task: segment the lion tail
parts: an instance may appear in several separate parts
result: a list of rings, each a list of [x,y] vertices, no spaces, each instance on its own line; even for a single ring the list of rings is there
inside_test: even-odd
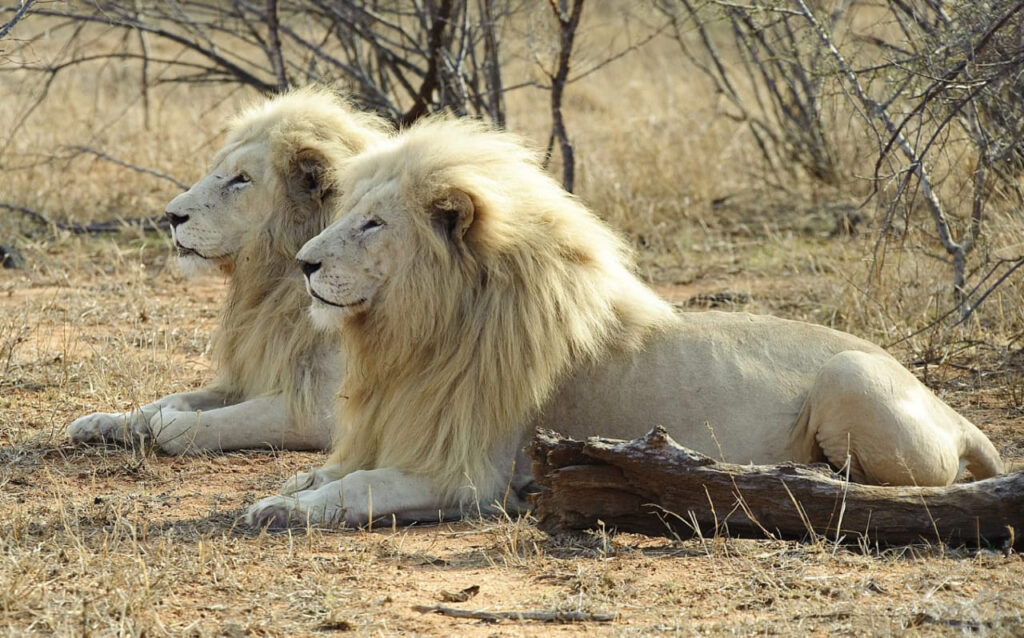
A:
[[[964,449],[960,457],[967,461],[967,467],[976,479],[983,479],[995,476],[1003,472],[1003,465],[999,453],[989,439],[975,426],[967,421],[964,431]]]

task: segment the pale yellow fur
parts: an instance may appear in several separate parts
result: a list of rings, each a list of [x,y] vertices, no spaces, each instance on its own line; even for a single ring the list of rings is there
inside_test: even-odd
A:
[[[345,160],[384,138],[389,129],[379,118],[352,108],[331,92],[308,87],[255,107],[237,116],[214,165],[233,149],[256,140],[268,139],[272,172],[279,179],[269,181],[266,201],[274,210],[264,224],[252,226],[242,241],[243,248],[231,262],[231,284],[214,342],[213,357],[219,363],[218,376],[212,387],[230,396],[245,397],[281,392],[288,398],[290,418],[297,424],[312,424],[319,409],[317,393],[325,375],[318,351],[337,335],[315,329],[309,321],[308,300],[293,258],[303,244],[327,226],[332,215],[338,191],[333,192],[321,202],[297,202],[286,195],[285,178],[298,151],[316,148],[334,169]]]
[[[91,414],[70,425],[69,434],[75,442],[122,441],[141,436],[169,453],[267,446],[319,450],[330,444],[330,428],[323,427],[333,419],[330,402],[344,366],[335,333],[316,330],[309,320],[308,301],[294,257],[300,247],[329,223],[338,197],[336,169],[348,158],[390,135],[389,127],[380,118],[360,112],[326,89],[306,88],[261,101],[233,119],[223,146],[215,155],[209,173],[167,206],[184,271],[219,269],[229,276],[228,292],[213,342],[213,359],[217,367],[217,379],[202,391],[170,395],[127,414]]]
[[[348,321],[342,333],[352,360],[341,391],[341,437],[327,465],[340,465],[340,474],[377,467],[397,467],[433,478],[450,500],[459,488],[469,485],[482,494],[500,493],[507,481],[509,459],[494,459],[485,453],[504,439],[517,437],[569,370],[601,356],[608,348],[629,349],[640,347],[648,333],[672,321],[672,309],[636,279],[628,267],[630,252],[624,242],[538,168],[536,157],[510,135],[487,135],[479,125],[437,119],[406,131],[397,150],[382,150],[361,159],[345,181],[356,186],[362,179],[397,180],[413,224],[413,234],[404,238],[418,265],[399,272],[371,310]],[[469,193],[477,216],[464,238],[470,248],[453,252],[431,225],[430,206],[453,190]]]
[[[488,131],[478,123],[433,118],[358,156],[343,170],[339,218],[297,253],[306,265],[314,319],[323,326],[340,326],[351,361],[340,392],[341,420],[331,459],[298,495],[265,499],[249,509],[248,520],[255,524],[286,524],[289,520],[359,524],[378,516],[406,521],[457,515],[460,508],[483,512],[499,501],[507,511],[527,506],[520,496],[530,487],[529,466],[520,449],[538,425],[579,438],[597,435],[631,439],[660,424],[681,444],[736,463],[828,462],[862,482],[942,485],[954,481],[965,464],[980,478],[1000,472],[999,453],[977,428],[946,405],[877,345],[821,326],[738,313],[676,313],[635,276],[629,249],[608,227],[542,171],[537,158],[511,134]]]

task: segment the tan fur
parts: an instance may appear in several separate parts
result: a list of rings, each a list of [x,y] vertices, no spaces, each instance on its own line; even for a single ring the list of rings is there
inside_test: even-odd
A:
[[[351,156],[389,136],[389,126],[376,116],[359,112],[334,93],[320,88],[305,88],[262,101],[242,113],[231,122],[224,146],[216,153],[209,173],[168,205],[168,214],[185,220],[173,228],[183,269],[218,267],[230,276],[227,296],[213,343],[213,356],[219,375],[204,392],[166,397],[118,420],[99,415],[71,427],[73,440],[117,439],[126,422],[169,452],[268,445],[303,448],[325,446],[331,435],[322,433],[322,422],[331,419],[330,400],[343,368],[336,333],[316,330],[309,319],[308,301],[294,257],[303,244],[327,226],[338,198],[336,169]],[[277,402],[223,413],[223,420],[214,409],[238,406],[257,397],[274,397]]]
[[[419,125],[404,134],[401,145],[365,156],[345,179],[357,192],[360,179],[395,180],[414,223],[412,236],[405,238],[417,266],[400,271],[369,312],[350,318],[343,331],[352,360],[342,390],[342,437],[332,457],[344,475],[353,470],[392,466],[439,481],[449,498],[468,483],[485,495],[502,490],[507,479],[509,459],[491,459],[485,452],[504,439],[517,438],[568,371],[614,349],[628,350],[640,347],[648,333],[672,321],[672,310],[630,273],[628,247],[584,207],[537,168],[537,157],[510,135],[491,135],[469,123],[438,120]],[[462,242],[452,248],[433,227],[431,206],[453,192],[471,193],[476,214]]]
[[[230,396],[248,397],[281,392],[288,398],[291,420],[298,425],[313,423],[317,409],[317,392],[329,371],[323,370],[320,352],[335,336],[313,328],[308,315],[308,299],[293,258],[304,243],[328,224],[338,192],[330,192],[323,199],[298,202],[288,196],[286,183],[293,159],[301,150],[318,149],[334,167],[383,138],[388,130],[380,119],[353,109],[325,90],[301,89],[247,111],[236,118],[215,163],[232,149],[257,139],[269,140],[274,175],[264,196],[275,212],[263,224],[252,227],[243,242],[243,248],[232,261],[230,287],[214,343],[213,358],[219,363],[218,378],[212,387]]]
[[[504,499],[529,483],[528,468],[518,451],[537,424],[577,437],[596,435],[631,438],[662,424],[680,443],[740,463],[826,460],[838,468],[848,464],[853,479],[876,483],[946,484],[954,480],[965,461],[979,478],[1001,471],[997,452],[980,431],[938,399],[882,349],[853,336],[815,325],[736,313],[677,314],[634,275],[629,250],[612,231],[542,171],[536,157],[514,137],[470,122],[432,119],[359,156],[344,170],[340,219],[298,251],[298,258],[316,267],[307,280],[319,324],[340,323],[351,362],[340,392],[341,420],[334,450],[319,479],[337,479],[291,498],[271,497],[253,506],[247,518],[255,524],[280,524],[292,519],[363,524],[371,517],[394,515],[400,520],[434,518],[474,502],[483,509]]]

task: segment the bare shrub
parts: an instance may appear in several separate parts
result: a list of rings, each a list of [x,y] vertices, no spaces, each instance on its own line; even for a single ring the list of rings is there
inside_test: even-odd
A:
[[[448,109],[457,114],[485,116],[497,122],[503,121],[500,76],[499,24],[514,10],[509,2],[501,0],[433,0],[408,6],[352,0],[332,3],[325,0],[209,3],[196,0],[174,2],[87,2],[66,7],[35,8],[32,13],[61,20],[55,30],[69,33],[69,45],[82,25],[100,25],[126,33],[125,44],[121,49],[68,59],[64,68],[39,69],[54,72],[104,56],[164,65],[163,72],[151,79],[156,83],[226,83],[247,85],[264,92],[279,92],[300,84],[343,82],[360,103],[397,122],[408,123],[431,111]],[[134,47],[133,34],[140,34],[174,48],[161,47],[175,54],[168,56]]]
[[[987,209],[994,205],[1005,210],[1024,202],[1019,182],[1024,156],[1024,4],[1010,0],[990,2],[893,2],[880,9],[868,3],[840,2],[829,5],[796,0],[792,3],[673,0],[660,6],[671,20],[683,55],[705,74],[735,110],[732,116],[746,123],[765,161],[779,174],[794,164],[819,183],[836,185],[856,167],[842,166],[826,132],[842,126],[835,113],[859,113],[863,147],[875,147],[870,187],[862,206],[872,201],[882,212],[875,252],[876,266],[883,262],[887,245],[894,237],[903,240],[922,212],[930,222],[931,241],[942,253],[924,248],[951,268],[953,309],[939,316],[938,322],[953,314],[962,322],[1005,280],[1024,264],[1024,255],[974,255],[986,226]],[[856,11],[872,12],[877,28],[858,26],[850,16]]]
[[[813,179],[830,186],[838,185],[840,177],[837,154],[827,136],[822,103],[827,75],[822,73],[825,51],[811,39],[805,23],[797,12],[764,4],[748,6],[737,3],[674,0],[658,5],[671,21],[674,36],[683,55],[710,80],[735,111],[730,115],[748,126],[762,156],[773,172],[790,175],[796,167]],[[844,16],[845,3],[841,3],[828,17],[832,25]],[[697,32],[696,43],[687,33],[691,28]]]
[[[131,3],[98,0],[72,4],[22,5],[4,32],[27,13],[50,19],[44,31],[36,32],[16,43],[10,57],[22,61],[5,70],[37,72],[47,77],[38,101],[44,100],[54,77],[63,72],[102,61],[139,62],[141,95],[149,128],[149,88],[168,83],[242,85],[270,94],[308,83],[341,84],[356,102],[400,124],[408,124],[429,113],[443,111],[487,119],[502,128],[506,123],[505,93],[529,85],[549,92],[552,118],[549,148],[558,141],[565,187],[572,191],[574,179],[574,154],[562,113],[562,101],[570,76],[571,58],[585,0],[551,0],[549,18],[555,25],[551,60],[542,60],[539,51],[529,52],[543,79],[538,81],[532,73],[510,85],[504,77],[503,34],[530,7],[512,0],[427,0],[415,3],[381,3],[368,0],[277,0],[210,3],[199,0],[182,0],[174,3],[140,0]],[[24,54],[40,37],[63,37],[66,55],[44,63],[28,63]],[[96,34],[91,27],[120,35],[120,45],[113,48],[96,46]]]

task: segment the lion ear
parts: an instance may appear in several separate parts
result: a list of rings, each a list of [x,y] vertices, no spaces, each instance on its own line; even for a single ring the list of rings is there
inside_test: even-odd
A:
[[[329,162],[322,152],[312,148],[303,148],[297,152],[290,162],[286,179],[286,187],[289,198],[296,201],[308,200],[321,205],[333,188],[330,175]]]
[[[473,223],[476,213],[476,208],[471,197],[465,192],[455,188],[451,188],[441,196],[435,199],[432,205],[432,220],[435,227],[442,236],[453,243],[462,240],[468,230]]]

